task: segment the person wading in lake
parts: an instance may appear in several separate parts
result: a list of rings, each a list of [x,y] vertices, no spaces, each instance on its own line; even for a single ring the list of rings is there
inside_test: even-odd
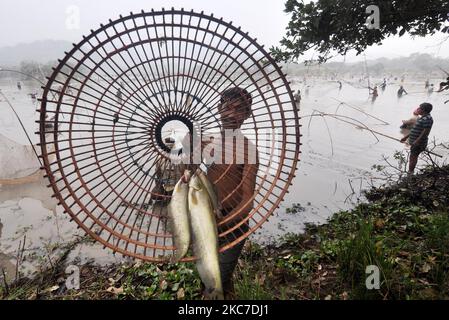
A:
[[[434,86],[433,84],[429,84],[431,85],[429,86],[427,91],[427,95],[430,97],[434,91]]]
[[[301,109],[300,108],[301,96],[301,91],[298,89],[296,94],[294,95],[294,99],[297,110]]]
[[[405,89],[404,89],[402,85],[401,85],[397,93],[398,98],[400,98],[404,95],[402,94],[408,94]]]
[[[378,90],[376,85],[373,90],[372,88],[372,94],[371,92],[372,98],[371,103],[373,104],[376,100],[378,96]]]
[[[411,130],[409,135],[407,135],[401,139],[401,142],[407,142],[410,146],[409,173],[413,175],[420,153],[426,150],[428,139],[429,134],[433,125],[433,119],[430,114],[433,108],[430,103],[423,103],[419,107],[418,112],[420,116],[421,116]]]
[[[387,85],[386,80],[384,77],[382,84],[380,86],[382,91],[385,91]]]

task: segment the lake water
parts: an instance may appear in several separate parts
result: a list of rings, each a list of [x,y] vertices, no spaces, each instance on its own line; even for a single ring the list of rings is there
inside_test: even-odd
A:
[[[379,96],[373,104],[363,83],[348,78],[340,91],[337,82],[323,79],[308,79],[308,95],[305,85],[295,78],[291,78],[293,90],[302,89],[301,112],[302,122],[302,153],[296,177],[282,205],[269,220],[254,234],[253,239],[260,242],[269,242],[288,232],[301,232],[306,222],[323,223],[333,212],[353,207],[362,190],[371,182],[380,183],[371,167],[376,164],[384,164],[382,156],[392,158],[394,152],[404,150],[404,144],[378,135],[378,142],[369,131],[358,129],[347,123],[328,117],[308,117],[315,111],[355,118],[369,128],[401,139],[399,128],[402,119],[410,118],[412,111],[422,102],[428,101],[434,105],[434,126],[431,133],[437,143],[448,141],[447,128],[449,121],[449,104],[443,104],[449,98],[447,94],[435,93],[428,97],[424,89],[424,80],[415,81],[406,79],[404,85],[409,94],[398,100],[396,94],[400,84],[396,81],[390,81],[384,93],[379,89]],[[55,243],[67,242],[82,234],[55,203],[46,181],[36,176],[34,180],[17,185],[0,185],[0,268],[5,269],[10,276],[14,273],[16,256],[19,245],[26,235],[26,253],[35,253],[35,258],[22,262],[22,268],[29,270],[36,268],[44,257],[54,254],[53,247]],[[37,102],[33,102],[28,94],[40,91],[33,82],[23,82],[22,91],[18,90],[14,79],[0,79],[0,88],[13,105],[28,131],[34,143],[38,143],[38,136],[32,133],[37,130]],[[0,96],[0,133],[3,137],[20,145],[29,145],[28,141],[12,111]],[[124,259],[96,244],[79,245],[68,259],[82,261],[91,260],[100,263],[116,262]],[[1,154],[3,179],[11,170],[4,167],[13,155]],[[297,213],[288,213],[286,209],[295,204],[300,208]],[[434,151],[444,155],[443,161],[447,160],[447,149],[438,148]],[[31,168],[14,175],[25,176],[32,173]],[[361,109],[364,113],[343,105],[339,101]],[[381,83],[379,79],[371,79],[372,83]],[[434,79],[433,83],[438,84],[442,79]],[[389,124],[368,116],[365,112]],[[38,167],[37,160],[32,167]]]

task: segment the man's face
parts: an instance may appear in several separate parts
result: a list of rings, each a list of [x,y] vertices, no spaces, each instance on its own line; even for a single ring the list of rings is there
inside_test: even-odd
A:
[[[240,100],[234,100],[230,101],[225,101],[219,104],[218,109],[224,127],[229,128],[239,128],[243,123],[246,119],[245,111],[241,104]]]
[[[418,109],[418,113],[419,115],[423,115],[426,114],[425,110],[423,108],[419,107]]]

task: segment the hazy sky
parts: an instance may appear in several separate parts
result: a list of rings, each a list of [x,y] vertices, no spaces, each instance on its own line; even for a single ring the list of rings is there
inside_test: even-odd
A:
[[[284,0],[126,0],[0,0],[0,47],[39,40],[54,39],[78,42],[83,34],[87,34],[89,30],[98,28],[100,23],[107,22],[109,18],[114,19],[120,14],[127,15],[130,11],[137,12],[143,9],[147,11],[164,7],[168,9],[172,7],[211,13],[228,21],[232,20],[235,25],[239,25],[262,43],[269,47],[277,44],[283,35],[289,19],[288,15],[283,12]],[[381,46],[377,46],[367,49],[366,54],[369,59],[381,57],[391,57],[406,56],[415,52],[423,52],[442,57],[449,57],[449,41],[441,43],[444,35],[440,34],[431,37],[411,39],[410,37],[396,38],[390,38]],[[79,28],[71,29],[67,28],[67,22],[70,11],[75,7],[79,9],[80,24]],[[353,60],[354,54],[347,55],[347,61]],[[341,56],[336,60],[342,60]]]

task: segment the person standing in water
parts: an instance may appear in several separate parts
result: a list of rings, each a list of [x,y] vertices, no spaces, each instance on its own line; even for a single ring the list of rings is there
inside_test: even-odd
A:
[[[408,94],[405,89],[404,89],[402,85],[401,85],[397,93],[398,98],[400,98],[404,95],[402,94]]]
[[[387,82],[386,84],[386,80],[384,77],[382,84],[381,83],[381,88],[382,92],[384,92],[386,88]]]
[[[430,97],[434,91],[434,85],[432,84],[430,84],[427,90],[427,94],[429,98]]]
[[[19,81],[18,80],[17,85],[18,90],[21,90],[22,88],[21,82]]]
[[[372,101],[370,102],[374,103],[376,100],[378,96],[378,90],[376,85],[372,91],[371,96],[372,94]]]
[[[418,107],[418,112],[420,116],[411,130],[410,133],[401,139],[401,142],[406,142],[410,145],[409,174],[413,174],[417,164],[418,158],[421,153],[426,150],[428,142],[428,137],[430,133],[431,129],[433,125],[433,119],[430,114],[433,108],[433,106],[429,103],[423,103]]]
[[[31,97],[31,99],[34,104],[37,100],[37,93],[31,93],[29,94]]]
[[[297,109],[299,110],[300,106],[301,98],[301,92],[298,88],[296,95],[295,93],[294,98],[295,104]]]

